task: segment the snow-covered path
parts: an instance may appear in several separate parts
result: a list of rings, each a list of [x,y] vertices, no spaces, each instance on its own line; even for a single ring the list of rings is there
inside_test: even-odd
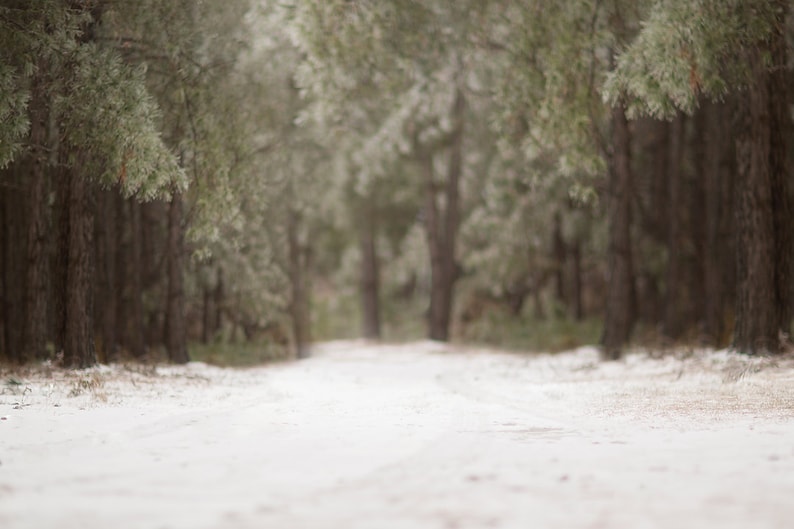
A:
[[[158,368],[156,373],[115,366],[77,375],[32,375],[0,393],[0,528],[19,528],[275,528],[394,529],[451,528],[789,528],[794,520],[794,360],[747,359],[724,353],[697,353],[686,359],[652,360],[638,354],[618,363],[600,364],[593,350],[534,357],[457,350],[426,342],[393,347],[334,342],[323,346],[315,358],[298,363],[244,370],[219,369],[199,364]]]

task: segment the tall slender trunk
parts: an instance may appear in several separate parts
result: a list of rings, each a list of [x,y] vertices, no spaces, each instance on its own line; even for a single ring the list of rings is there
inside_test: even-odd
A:
[[[290,207],[287,216],[287,234],[289,265],[289,275],[291,286],[290,312],[293,334],[293,343],[297,358],[302,359],[309,357],[311,340],[309,288],[308,287],[306,274],[308,267],[308,260],[307,251],[302,247],[299,236],[300,220],[300,214]]]
[[[732,309],[734,275],[732,272],[734,260],[733,229],[733,194],[732,190],[735,171],[730,166],[730,159],[733,154],[729,141],[731,127],[729,116],[730,109],[725,103],[719,104],[710,103],[704,107],[705,119],[705,144],[703,173],[704,191],[705,236],[703,269],[704,283],[704,338],[707,344],[717,347],[727,346],[726,338],[729,332],[729,315]]]
[[[98,321],[102,350],[97,352],[105,362],[111,362],[117,359],[117,331],[116,256],[116,247],[118,240],[116,225],[115,190],[99,190],[98,195],[98,212],[96,222],[96,245],[97,293],[95,301],[95,314]]]
[[[653,126],[655,139],[653,143],[652,160],[652,182],[649,188],[650,192],[649,203],[653,223],[651,233],[659,243],[666,244],[669,239],[669,223],[670,211],[675,205],[670,202],[671,191],[670,189],[671,163],[674,158],[671,154],[671,140],[674,135],[672,131],[672,123],[665,121],[655,121]],[[661,315],[661,309],[656,312]]]
[[[7,169],[0,194],[3,206],[0,221],[2,221],[2,278],[3,350],[7,359],[20,364],[24,359],[21,355],[24,323],[23,312],[18,309],[24,306],[25,301],[24,286],[19,278],[24,276],[26,235],[25,230],[25,212],[20,163],[16,162]]]
[[[703,178],[706,190],[705,214],[706,220],[706,234],[704,267],[705,287],[705,308],[704,337],[708,345],[718,346],[723,332],[724,321],[722,316],[723,282],[719,248],[720,242],[720,217],[726,213],[722,211],[721,192],[721,157],[723,153],[723,121],[721,117],[721,107],[712,102],[703,107],[706,114],[706,147]]]
[[[41,71],[34,78],[30,106],[30,123],[31,169],[30,178],[26,185],[27,192],[26,205],[28,216],[27,239],[27,256],[25,280],[25,319],[23,335],[23,358],[27,361],[46,358],[46,349],[48,321],[49,244],[49,216],[47,168],[48,164],[47,143],[47,132],[49,121],[48,99],[45,87],[45,81],[42,77],[46,67],[41,60],[39,67]]]
[[[169,360],[175,363],[186,363],[190,360],[188,356],[185,315],[184,278],[184,236],[182,223],[183,219],[183,199],[181,194],[175,191],[171,199],[168,216],[168,234],[167,263],[168,285],[166,327],[166,333],[165,342]]]
[[[420,159],[425,181],[425,225],[431,264],[431,291],[428,326],[429,339],[444,341],[449,339],[452,312],[454,297],[454,288],[458,275],[456,255],[457,236],[460,220],[460,182],[462,174],[465,99],[461,90],[457,90],[451,116],[457,125],[450,141],[448,165],[444,189],[445,207],[442,211],[438,203],[438,187],[435,181],[432,153],[425,153]]]
[[[554,274],[555,296],[557,301],[560,305],[564,306],[566,302],[565,282],[566,246],[562,230],[562,218],[561,214],[558,210],[553,217],[552,246],[552,257],[554,265]]]
[[[671,134],[669,148],[668,198],[669,210],[667,240],[667,260],[665,305],[662,332],[667,339],[675,340],[681,337],[684,323],[688,315],[684,313],[687,304],[685,291],[684,272],[686,256],[685,228],[683,218],[685,208],[684,197],[683,157],[684,145],[684,115],[679,112],[672,122],[670,130]]]
[[[691,155],[694,172],[690,171],[688,180],[687,223],[686,229],[690,238],[688,245],[689,249],[686,278],[689,316],[687,330],[696,328],[699,341],[704,344],[706,338],[704,333],[706,297],[705,291],[706,233],[706,186],[705,182],[706,148],[705,140],[707,127],[705,112],[702,108],[694,115],[694,137],[691,142],[692,148]]]
[[[792,175],[790,170],[788,154],[788,143],[791,137],[791,116],[789,103],[788,56],[786,21],[791,9],[791,2],[784,0],[777,0],[778,9],[776,22],[770,45],[772,67],[769,76],[770,104],[770,176],[772,191],[772,200],[773,222],[775,237],[775,302],[778,314],[777,322],[778,334],[790,336],[792,320],[794,313],[794,206],[791,187]]]
[[[202,289],[202,325],[201,342],[204,344],[208,344],[210,340],[210,336],[211,332],[210,328],[211,324],[211,292],[208,286],[204,286]]]
[[[216,333],[220,331],[222,327],[224,303],[225,301],[225,294],[224,283],[223,268],[218,265],[217,272],[216,286],[213,293],[213,299],[215,311],[213,325],[213,332]]]
[[[633,311],[634,280],[631,235],[631,200],[632,174],[630,164],[630,134],[623,104],[613,107],[612,118],[613,153],[611,157],[609,173],[608,224],[608,248],[607,252],[608,286],[602,342],[604,359],[618,359],[621,355],[623,346],[628,342],[634,322]]]
[[[143,294],[144,288],[143,284],[142,225],[141,204],[133,198],[126,203],[129,209],[130,233],[129,260],[126,267],[126,271],[129,275],[128,281],[129,289],[129,294],[126,325],[127,329],[126,338],[126,344],[129,351],[135,358],[143,358],[146,352],[143,300]]]
[[[774,353],[780,351],[780,334],[789,332],[791,313],[792,224],[785,145],[789,118],[786,108],[787,87],[785,82],[786,58],[784,23],[788,2],[779,0],[780,18],[769,39],[747,53],[747,59],[752,71],[754,81],[744,94],[740,132],[737,142],[738,185],[737,216],[737,297],[734,347],[741,352],[752,354]],[[773,63],[768,70],[764,55],[769,55]]]
[[[66,207],[68,211],[68,242],[66,274],[64,342],[63,344],[64,366],[83,368],[93,365],[97,361],[94,342],[93,309],[93,238],[94,230],[93,207],[93,194],[86,179],[72,170],[67,170],[68,194]]]
[[[128,354],[130,347],[129,332],[128,328],[130,300],[133,293],[130,286],[129,275],[130,248],[129,213],[126,200],[120,193],[116,193],[113,200],[114,204],[116,233],[114,252],[109,258],[113,259],[115,264],[114,302],[116,313],[114,318],[116,322],[116,347]]]
[[[56,240],[54,253],[52,278],[53,286],[53,332],[55,351],[59,360],[63,362],[64,352],[66,345],[67,307],[67,298],[66,294],[68,279],[70,220],[71,171],[66,165],[67,154],[64,149],[59,149],[59,167],[57,182],[55,216],[57,220],[55,234]]]
[[[448,325],[444,318],[443,301],[447,279],[444,274],[443,257],[443,245],[439,219],[439,208],[437,202],[437,194],[432,154],[428,154],[421,161],[425,183],[425,227],[431,267],[430,303],[428,317],[428,334],[430,339],[437,340],[446,340],[448,336]]]
[[[7,206],[6,193],[7,182],[5,176],[5,171],[0,170],[0,360],[5,361],[10,361],[9,346],[7,332],[9,327],[8,320],[10,309],[8,301],[9,287],[8,275],[9,261],[8,245],[9,233],[7,222]]]
[[[572,283],[572,294],[573,314],[576,321],[584,320],[583,291],[581,243],[578,237],[574,240],[571,249]]]
[[[377,229],[374,208],[364,203],[364,215],[359,226],[360,234],[361,266],[362,332],[365,339],[379,339],[381,335],[380,306],[379,296],[380,291],[379,263],[376,246],[376,235]]]

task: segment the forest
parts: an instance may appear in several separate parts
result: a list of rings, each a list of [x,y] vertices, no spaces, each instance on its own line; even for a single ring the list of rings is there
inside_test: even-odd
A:
[[[76,368],[125,360],[163,360],[185,364],[200,351],[248,344],[273,356],[308,357],[313,343],[338,338],[449,340],[507,345],[548,333],[561,334],[561,347],[598,342],[603,360],[619,359],[628,346],[704,345],[759,356],[789,351],[794,304],[794,238],[792,16],[788,0],[388,0],[136,0],[0,0],[0,361],[12,365],[47,361]]]

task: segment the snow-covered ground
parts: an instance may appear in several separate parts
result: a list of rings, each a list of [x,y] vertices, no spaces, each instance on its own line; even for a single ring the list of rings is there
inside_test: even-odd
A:
[[[426,342],[387,347],[340,341],[321,346],[315,358],[297,363],[241,370],[215,368],[201,364],[156,368],[112,366],[75,374],[40,371],[2,382],[0,401],[0,528],[137,528],[409,529],[436,528],[794,528],[794,359],[750,359],[723,352],[699,352],[656,360],[638,353],[616,363],[599,364],[595,350],[585,349],[553,356],[525,356],[459,349]]]

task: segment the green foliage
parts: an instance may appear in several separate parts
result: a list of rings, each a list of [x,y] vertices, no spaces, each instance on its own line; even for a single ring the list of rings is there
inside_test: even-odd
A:
[[[63,128],[63,141],[72,147],[72,165],[78,166],[83,176],[109,187],[117,184],[125,194],[147,200],[176,191],[184,191],[187,186],[187,179],[172,153],[163,142],[159,130],[159,110],[146,89],[143,68],[133,69],[123,63],[113,51],[101,49],[90,43],[80,47],[74,58],[75,63],[64,83],[65,92],[56,101],[55,108]]]
[[[595,345],[599,342],[602,322],[598,319],[589,319],[580,321],[564,318],[549,318],[540,320],[526,316],[512,317],[499,310],[490,310],[484,314],[482,318],[468,325],[461,333],[461,338],[467,342],[493,346],[523,352],[559,352],[587,345]]]
[[[532,160],[542,156],[554,160],[553,173],[569,177],[600,176],[605,171],[603,145],[608,109],[600,102],[600,89],[610,66],[610,50],[617,45],[618,37],[610,22],[613,17],[612,7],[600,1],[572,0],[553,3],[534,1],[509,3],[504,12],[495,14],[494,46],[503,51],[499,58],[495,100],[500,109],[496,124],[504,140],[520,147],[527,159]],[[613,9],[620,10],[622,6],[618,5]]]
[[[262,341],[253,341],[251,342],[219,342],[207,344],[195,343],[189,345],[189,353],[192,360],[222,367],[230,367],[237,368],[250,367],[287,360],[290,356],[287,348],[278,344]]]
[[[1,125],[0,130],[0,170],[13,160],[15,156],[23,147],[23,141],[28,131],[29,123],[26,111],[29,94],[26,90],[19,90],[19,80],[9,66],[0,62],[0,121]]]
[[[39,85],[51,107],[46,109],[52,121],[58,124],[60,141],[70,157],[67,161],[83,177],[107,186],[119,184],[124,193],[146,199],[186,188],[186,180],[173,154],[161,140],[159,110],[145,86],[145,70],[133,68],[123,62],[118,52],[83,38],[88,28],[97,24],[86,5],[79,9],[67,2],[56,0],[44,0],[26,5],[0,7],[0,27],[4,30],[0,42],[5,45],[0,57],[0,113],[3,119],[0,146],[0,165],[8,164],[19,151],[28,126],[27,117],[31,84]]]
[[[357,338],[360,334],[361,309],[357,292],[346,290],[327,292],[317,292],[313,298],[312,311],[312,327],[314,339],[320,341]]]
[[[655,4],[637,36],[619,56],[616,69],[610,75],[604,87],[605,98],[612,105],[625,98],[630,116],[648,115],[660,118],[670,118],[678,108],[690,114],[695,110],[702,94],[719,100],[733,87],[741,86],[750,81],[748,64],[743,59],[744,49],[766,38],[775,20],[775,3],[768,0],[667,0]]]

